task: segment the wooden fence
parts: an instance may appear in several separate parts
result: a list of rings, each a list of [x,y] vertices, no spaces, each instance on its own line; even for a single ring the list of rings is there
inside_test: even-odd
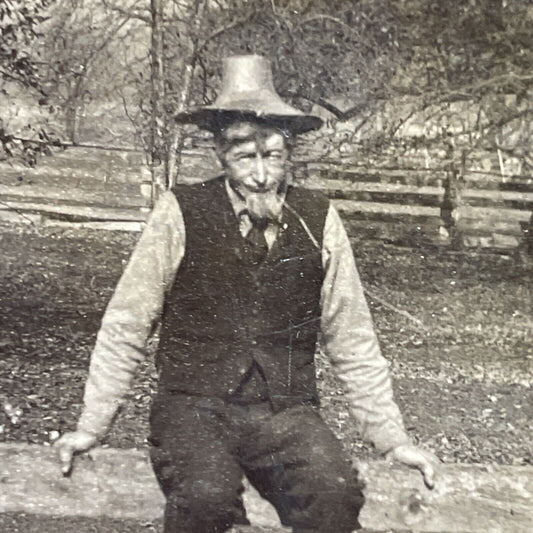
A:
[[[525,176],[504,177],[490,172],[457,170],[450,166],[446,168],[394,168],[383,166],[371,167],[337,159],[299,162],[294,164],[296,179],[302,186],[322,190],[330,197],[345,219],[350,234],[357,239],[374,239],[414,246],[426,243],[445,245],[502,249],[512,249],[531,239],[531,220],[533,209],[533,177]],[[140,153],[107,151],[72,148],[45,160],[36,169],[0,168],[0,217],[7,218],[20,216],[49,223],[65,221],[105,225],[104,221],[112,221],[117,226],[137,228],[146,216],[150,192],[150,176]],[[215,159],[200,150],[190,150],[184,156],[183,181],[198,181],[198,176],[214,175]]]
[[[388,167],[371,168],[325,161],[306,163],[301,173],[303,186],[321,190],[329,196],[345,217],[352,235],[413,245],[429,242],[460,247],[515,248],[528,239],[530,221],[533,210],[533,177],[517,176],[503,178],[493,173],[474,171],[460,173],[453,168],[443,169],[392,168]]]

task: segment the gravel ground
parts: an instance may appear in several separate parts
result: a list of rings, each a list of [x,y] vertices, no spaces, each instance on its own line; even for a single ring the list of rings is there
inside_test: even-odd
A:
[[[384,353],[391,363],[396,397],[403,412],[408,430],[419,443],[434,450],[445,461],[509,464],[533,464],[533,393],[531,385],[533,358],[533,321],[532,272],[505,255],[479,253],[460,254],[431,249],[397,248],[374,243],[354,242],[354,248]],[[23,441],[48,444],[61,432],[73,427],[78,413],[91,349],[107,301],[138,236],[134,234],[77,229],[5,225],[0,226],[0,244],[3,255],[0,271],[0,441]],[[145,444],[147,415],[155,375],[151,361],[142,365],[129,401],[106,440],[110,445],[127,447]],[[370,448],[362,443],[345,410],[342,393],[321,357],[319,374],[325,416],[350,450],[363,457],[373,456]]]
[[[53,517],[41,515],[37,516],[23,513],[4,513],[0,515],[0,530],[4,533],[154,533],[162,528],[160,523],[139,522],[131,520],[116,520],[104,517],[98,518],[76,517]]]
[[[151,522],[140,522],[128,520],[115,520],[107,518],[61,517],[54,517],[29,515],[21,513],[0,514],[0,532],[5,533],[133,533],[158,533],[163,530],[161,521]],[[234,528],[231,533],[285,533],[285,530],[254,526],[250,527]],[[380,532],[373,530],[362,529],[357,533],[408,533],[410,532],[397,530],[393,531],[389,530]]]

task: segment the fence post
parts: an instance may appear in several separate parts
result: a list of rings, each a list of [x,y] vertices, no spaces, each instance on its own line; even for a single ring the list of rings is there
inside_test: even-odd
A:
[[[516,250],[514,255],[515,259],[524,264],[533,266],[533,212],[530,217],[528,222],[521,223],[522,231],[522,237]]]
[[[463,151],[462,155],[461,168],[458,167],[454,157],[454,148],[452,143],[448,144],[447,156],[448,162],[444,187],[444,196],[441,204],[440,215],[449,237],[451,247],[455,249],[461,249],[464,244],[460,221],[461,214],[460,209],[463,205],[462,190],[464,182],[464,173],[466,158],[466,153]]]

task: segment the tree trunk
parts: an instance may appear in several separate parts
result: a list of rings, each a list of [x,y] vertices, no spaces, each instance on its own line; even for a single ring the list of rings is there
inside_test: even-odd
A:
[[[163,77],[163,44],[162,25],[163,11],[162,0],[151,0],[152,29],[151,36],[151,109],[150,142],[150,166],[152,181],[151,203],[154,204],[158,196],[165,184],[161,175],[161,171],[157,168],[161,163],[161,142],[162,133],[161,129],[162,119],[162,101],[164,92]]]
[[[206,0],[197,0],[195,13],[196,13],[194,26],[191,37],[191,54],[188,61],[185,61],[182,78],[182,87],[177,109],[175,111],[176,114],[185,110],[190,100],[190,96],[196,62],[196,57],[200,32],[202,31],[204,15],[207,2]],[[167,187],[172,188],[177,182],[181,165],[181,154],[184,142],[183,127],[174,124],[171,129],[166,164],[166,171]]]

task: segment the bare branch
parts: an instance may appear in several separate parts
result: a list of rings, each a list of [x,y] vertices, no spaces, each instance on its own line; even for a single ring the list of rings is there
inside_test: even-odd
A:
[[[370,51],[374,54],[375,52],[374,47],[366,41],[360,39],[361,35],[355,28],[347,24],[343,21],[331,15],[323,14],[315,14],[305,18],[300,21],[299,25],[302,26],[306,24],[310,24],[322,20],[326,20],[334,23],[340,26],[349,33],[353,35],[357,40],[358,44]]]
[[[256,15],[255,11],[253,11],[240,18],[238,18],[227,24],[223,26],[216,29],[204,39],[202,43],[198,45],[196,53],[198,54],[202,52],[209,42],[226,32],[236,28],[244,24],[252,19]]]
[[[135,118],[130,113],[126,99],[123,93],[120,93],[123,105],[123,108],[127,118],[128,118],[135,129],[138,136],[143,146],[143,151],[147,154],[149,150],[149,146],[146,143],[142,134],[142,128],[138,124]]]
[[[302,98],[310,102],[318,105],[330,112],[340,121],[345,121],[358,115],[367,107],[367,103],[360,103],[344,111],[339,108],[322,97],[316,97],[309,93],[302,90],[295,92],[286,91],[281,95],[290,98]]]
[[[104,6],[112,11],[115,11],[128,18],[133,18],[141,20],[150,25],[151,21],[149,15],[144,15],[136,11],[132,11],[115,4],[111,4],[108,0],[102,0]]]

